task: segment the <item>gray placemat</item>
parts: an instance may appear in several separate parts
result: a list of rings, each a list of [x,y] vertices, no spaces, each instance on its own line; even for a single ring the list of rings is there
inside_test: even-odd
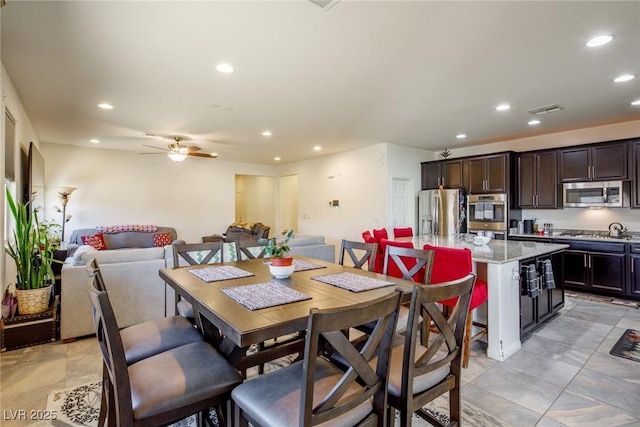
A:
[[[301,293],[286,286],[271,282],[263,283],[233,287],[220,289],[222,292],[239,303],[251,310],[256,310],[289,303],[311,299],[311,296]]]
[[[341,273],[337,273],[311,277],[312,279],[354,292],[360,292],[395,285],[394,283],[347,272],[343,272]]]
[[[294,266],[294,271],[301,271],[317,269],[326,268],[326,266],[316,264],[302,260],[295,259],[293,260]]]
[[[230,266],[218,266],[216,267],[210,267],[199,269],[195,269],[189,270],[189,272],[204,281],[209,283],[210,282],[226,280],[247,277],[254,276],[254,274],[236,267]]]

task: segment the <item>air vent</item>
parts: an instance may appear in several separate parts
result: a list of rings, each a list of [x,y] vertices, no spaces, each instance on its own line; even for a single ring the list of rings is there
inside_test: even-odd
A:
[[[310,2],[316,5],[321,8],[325,11],[327,11],[332,8],[335,4],[339,2],[341,0],[307,0]]]
[[[529,110],[527,111],[530,113],[534,115],[542,115],[563,110],[564,108],[556,104],[546,106],[537,108]]]

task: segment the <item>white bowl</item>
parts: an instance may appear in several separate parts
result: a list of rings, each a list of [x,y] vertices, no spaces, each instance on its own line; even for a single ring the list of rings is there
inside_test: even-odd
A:
[[[287,266],[277,266],[269,265],[269,268],[272,275],[277,279],[282,279],[287,278],[294,272],[295,266],[294,264]]]
[[[474,245],[475,245],[479,246],[488,244],[488,243],[491,239],[491,237],[485,236],[476,236],[473,241]]]

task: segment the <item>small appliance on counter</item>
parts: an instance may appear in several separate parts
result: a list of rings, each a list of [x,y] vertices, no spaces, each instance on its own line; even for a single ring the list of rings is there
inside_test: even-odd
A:
[[[523,230],[524,234],[533,234],[534,232],[534,220],[524,220],[523,223]]]

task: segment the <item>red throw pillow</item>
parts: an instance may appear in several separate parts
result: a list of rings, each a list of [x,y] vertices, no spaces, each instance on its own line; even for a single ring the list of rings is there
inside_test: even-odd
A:
[[[166,245],[171,245],[172,241],[172,238],[171,233],[167,232],[163,233],[155,233],[153,236],[154,242],[154,246],[157,247],[162,247]]]
[[[381,239],[388,239],[388,233],[385,227],[380,229],[373,229],[373,236],[380,242]]]
[[[106,244],[104,240],[104,237],[102,233],[91,235],[81,236],[81,239],[84,245],[89,245],[93,247],[97,250],[106,250],[107,248]]]

